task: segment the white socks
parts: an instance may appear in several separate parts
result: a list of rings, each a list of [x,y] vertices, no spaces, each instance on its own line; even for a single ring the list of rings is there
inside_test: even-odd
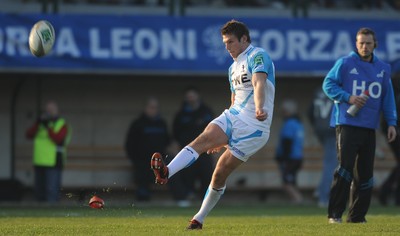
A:
[[[172,177],[173,175],[182,169],[183,169],[189,166],[194,162],[196,161],[199,156],[199,155],[194,149],[189,146],[187,146],[182,149],[168,165],[169,174],[168,178]]]
[[[206,193],[199,211],[193,218],[194,219],[201,223],[203,223],[205,218],[214,207],[224,193],[226,186],[220,189],[216,189],[211,187],[211,185],[210,185]]]

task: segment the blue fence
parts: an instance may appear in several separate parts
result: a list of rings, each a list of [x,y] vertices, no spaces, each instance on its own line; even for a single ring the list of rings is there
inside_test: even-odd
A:
[[[52,70],[98,72],[107,71],[114,72],[123,71],[127,72],[168,73],[225,73],[232,60],[226,52],[218,29],[230,18],[216,17],[122,16],[100,15],[22,15],[0,14],[0,70],[6,71],[37,70]],[[400,24],[395,20],[348,20],[326,19],[253,18],[238,18],[250,27],[253,44],[265,48],[275,63],[277,73],[298,74],[323,74],[331,68],[335,60],[341,56],[346,55],[354,48],[355,34],[360,27],[368,26],[376,31],[379,45],[375,52],[380,58],[389,62],[398,60],[400,56]],[[56,33],[56,40],[52,53],[44,58],[36,58],[29,52],[28,39],[30,29],[37,20],[49,20],[54,26]]]

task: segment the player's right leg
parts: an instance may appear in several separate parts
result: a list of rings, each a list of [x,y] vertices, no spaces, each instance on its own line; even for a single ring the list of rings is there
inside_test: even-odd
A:
[[[154,153],[151,159],[151,168],[153,169],[156,179],[155,183],[162,184],[166,184],[169,178],[179,171],[189,166],[196,161],[199,155],[207,151],[207,150],[225,145],[228,141],[228,137],[226,135],[219,126],[212,123],[210,123],[202,133],[193,141],[187,146],[183,148],[167,166],[164,163],[162,156],[158,153]]]

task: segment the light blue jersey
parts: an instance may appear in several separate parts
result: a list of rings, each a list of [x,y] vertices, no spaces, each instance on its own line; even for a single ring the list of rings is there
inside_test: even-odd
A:
[[[275,69],[272,61],[264,49],[250,45],[249,45],[245,51],[240,54],[229,68],[229,78],[231,91],[234,95],[234,105],[228,110],[234,115],[247,124],[264,131],[269,131],[273,116],[275,88]],[[252,82],[252,75],[259,72],[268,74],[265,89],[265,98],[264,109],[268,114],[268,118],[264,121],[260,121],[256,119],[255,111],[254,92],[254,88]]]

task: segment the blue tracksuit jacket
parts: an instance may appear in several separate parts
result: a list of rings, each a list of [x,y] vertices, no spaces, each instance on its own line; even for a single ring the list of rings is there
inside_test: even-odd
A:
[[[362,61],[359,55],[355,52],[351,52],[349,55],[337,60],[334,66],[325,77],[322,88],[328,97],[335,101],[335,105],[332,111],[332,117],[330,125],[334,127],[337,125],[350,125],[354,126],[374,129],[378,128],[379,124],[380,112],[383,111],[383,115],[389,126],[396,126],[397,116],[393,90],[390,77],[391,73],[390,65],[380,60],[373,54],[372,62],[368,62]],[[346,112],[350,105],[348,102],[351,95],[359,95],[366,90],[368,90],[370,96],[365,106],[353,117]]]

